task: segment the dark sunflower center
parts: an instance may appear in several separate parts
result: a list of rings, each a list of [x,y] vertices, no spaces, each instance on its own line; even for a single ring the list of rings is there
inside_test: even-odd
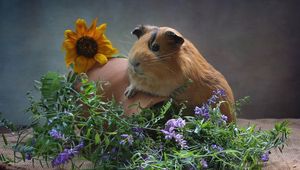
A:
[[[76,50],[78,55],[80,55],[84,56],[88,58],[90,58],[94,57],[97,52],[98,48],[97,42],[92,38],[87,36],[82,36],[84,37],[79,38],[76,43]]]

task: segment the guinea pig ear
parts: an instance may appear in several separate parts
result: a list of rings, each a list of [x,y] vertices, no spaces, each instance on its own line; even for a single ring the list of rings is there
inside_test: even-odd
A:
[[[170,31],[166,31],[165,34],[169,40],[170,40],[174,43],[179,46],[183,44],[184,42],[184,38],[181,37],[175,34],[174,32]]]
[[[131,33],[131,34],[136,35],[138,39],[144,34],[144,31],[145,29],[143,25],[138,25],[138,26],[134,28],[134,29]]]
[[[149,25],[138,25],[138,26],[134,28],[134,29],[131,33],[131,34],[136,35],[138,39],[142,36],[148,32],[149,32],[155,29],[158,29],[158,27]]]

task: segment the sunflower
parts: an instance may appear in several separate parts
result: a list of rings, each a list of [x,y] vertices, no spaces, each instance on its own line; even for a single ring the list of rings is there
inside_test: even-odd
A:
[[[87,28],[85,19],[78,19],[76,22],[76,31],[68,30],[65,31],[65,38],[63,43],[63,47],[66,51],[65,61],[68,68],[72,64],[74,64],[74,71],[78,73],[86,72],[97,62],[103,65],[107,63],[108,59],[112,57],[112,55],[117,53],[117,49],[113,47],[111,42],[107,39],[104,33],[106,29],[106,24],[102,24],[97,27],[97,19],[94,20],[89,28]]]

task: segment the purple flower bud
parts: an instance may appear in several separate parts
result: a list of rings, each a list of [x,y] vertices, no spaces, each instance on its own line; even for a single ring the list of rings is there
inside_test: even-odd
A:
[[[222,121],[227,122],[228,118],[226,115],[222,115],[221,118]]]
[[[183,118],[178,118],[176,121],[176,127],[179,128],[183,128],[185,125],[185,120],[181,119]]]
[[[176,126],[176,119],[172,119],[168,120],[165,124],[165,129],[170,132],[173,131],[173,130]]]
[[[176,128],[182,128],[184,127],[186,123],[184,122],[186,121],[181,118],[177,118],[179,119],[171,119],[166,122],[165,127],[166,125],[165,130],[166,130],[170,132],[174,130]]]
[[[210,99],[208,99],[208,104],[211,105],[216,103],[218,98],[221,97],[225,97],[226,96],[225,91],[221,89],[216,89],[218,90],[215,90],[211,93],[213,93]]]
[[[261,159],[263,162],[267,162],[269,159],[269,153],[270,153],[268,150],[267,152],[261,155]]]
[[[196,106],[194,110],[196,115],[202,116],[205,120],[209,119],[210,115],[209,114],[209,106],[205,104],[203,104],[202,107],[200,107]]]
[[[122,138],[126,138],[130,135],[126,134],[122,134],[121,136]]]
[[[126,144],[126,140],[122,140],[118,143],[121,145],[125,145]]]
[[[166,126],[164,130],[161,130],[161,132],[165,135],[165,139],[170,140],[174,138],[177,143],[183,148],[185,148],[187,147],[186,143],[188,143],[183,139],[183,135],[179,134],[176,134],[175,129],[178,128],[183,128],[185,125],[185,120],[181,119],[183,118],[179,118],[177,119],[171,119],[166,122],[165,126]]]
[[[78,145],[73,148],[76,150],[81,150],[84,146],[84,144],[83,139]]]
[[[132,131],[138,133],[143,133],[143,128],[135,127],[134,128],[133,126]]]
[[[125,145],[127,141],[131,146],[132,144],[134,140],[133,141],[133,136],[131,135],[126,134],[122,134],[121,137],[126,139],[120,141],[120,142],[121,145]]]
[[[80,150],[84,147],[84,146],[82,141],[80,144],[76,146],[72,149],[73,148],[69,149],[64,149],[64,151],[60,153],[59,154],[56,158],[52,160],[52,165],[53,167],[63,164],[67,163],[67,162],[75,156],[75,154],[78,154]]]
[[[183,137],[183,135],[179,134],[175,134],[175,136],[174,137],[176,142],[179,142]]]
[[[130,146],[131,145],[132,145],[134,140],[133,139],[132,135],[130,135],[127,139],[127,140]]]
[[[25,156],[26,161],[27,160],[31,160],[32,158],[32,157],[31,153],[26,153]]]
[[[206,160],[205,159],[201,159],[200,163],[201,163],[202,168],[208,168],[208,165]]]
[[[218,98],[218,96],[214,95],[213,94],[209,100],[208,98],[208,104],[210,105],[215,104]]]
[[[170,132],[165,130],[161,130],[162,134],[163,132],[165,136],[165,140],[166,139],[170,140],[174,137],[175,133],[176,132],[172,131]]]
[[[215,144],[212,144],[211,147],[213,149],[219,151],[219,152],[224,150],[223,147],[219,146]]]
[[[216,149],[217,147],[217,145],[215,144],[213,144],[211,145],[212,149]]]
[[[132,130],[137,137],[141,139],[143,139],[145,137],[144,134],[143,128],[135,127],[133,127]]]
[[[213,90],[213,94],[217,96],[220,96],[225,97],[226,96],[226,92],[222,89],[218,89],[214,91]]]
[[[64,135],[59,132],[55,129],[51,129],[53,130],[49,131],[50,136],[54,138],[55,139],[64,139]]]

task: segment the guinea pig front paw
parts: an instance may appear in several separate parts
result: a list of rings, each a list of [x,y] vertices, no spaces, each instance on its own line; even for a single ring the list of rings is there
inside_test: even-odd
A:
[[[134,96],[137,92],[137,90],[131,85],[127,87],[124,94],[125,94],[126,97],[130,98]]]

